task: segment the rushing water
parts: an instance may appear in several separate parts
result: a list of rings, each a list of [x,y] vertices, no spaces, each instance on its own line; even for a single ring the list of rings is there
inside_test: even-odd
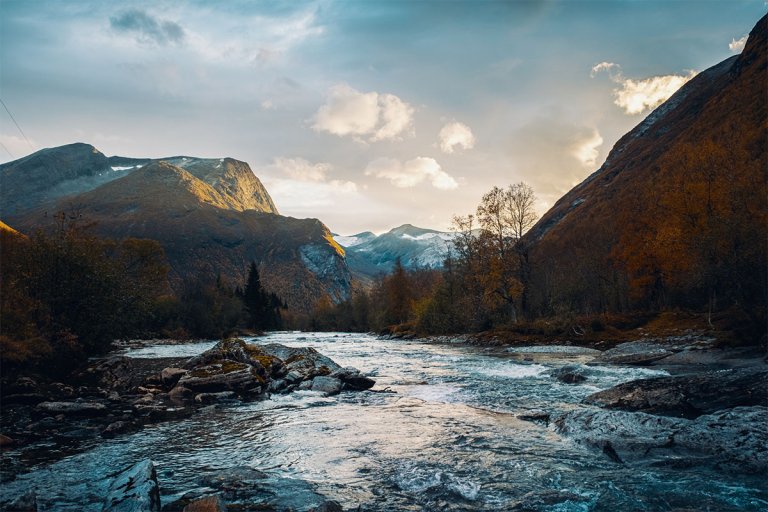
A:
[[[278,510],[308,510],[322,501],[322,496],[336,500],[347,509],[372,511],[417,510],[508,510],[522,499],[536,510],[576,511],[693,510],[765,510],[768,506],[765,482],[758,476],[720,474],[698,468],[680,469],[618,465],[598,452],[573,443],[542,423],[520,421],[515,415],[539,408],[554,413],[577,407],[586,395],[629,380],[665,373],[659,370],[589,366],[589,380],[581,385],[562,384],[549,371],[567,364],[582,364],[592,358],[586,354],[534,352],[524,353],[487,352],[475,347],[396,340],[380,340],[368,335],[338,334],[275,333],[249,342],[310,346],[344,366],[355,366],[378,381],[375,389],[389,388],[397,393],[348,392],[329,398],[314,392],[298,392],[255,403],[208,408],[185,420],[151,425],[137,433],[102,442],[89,450],[37,468],[5,485],[3,494],[13,495],[34,486],[42,510],[99,510],[109,474],[147,457],[156,462],[164,503],[172,502],[188,491],[203,492],[211,477],[228,473],[241,485],[258,487],[261,506],[270,505]],[[127,351],[130,357],[192,356],[210,347],[213,342],[178,346],[155,346]]]

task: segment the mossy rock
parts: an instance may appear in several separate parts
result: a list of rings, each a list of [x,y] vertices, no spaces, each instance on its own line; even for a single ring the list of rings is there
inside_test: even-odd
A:
[[[250,365],[230,360],[225,360],[218,364],[214,364],[198,368],[191,371],[190,376],[200,378],[215,376],[213,375],[222,375],[247,369]]]

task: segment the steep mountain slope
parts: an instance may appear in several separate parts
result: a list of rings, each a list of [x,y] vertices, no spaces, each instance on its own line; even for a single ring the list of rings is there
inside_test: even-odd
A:
[[[586,311],[620,310],[630,307],[708,306],[721,308],[734,303],[746,308],[765,301],[767,194],[766,183],[766,142],[768,114],[766,88],[767,21],[764,16],[753,29],[742,54],[723,61],[695,77],[616,143],[602,167],[563,197],[546,213],[524,238],[529,250],[530,273],[529,308],[533,313],[549,313],[564,309]]]
[[[175,156],[167,161],[142,161],[124,175],[86,191],[39,203],[30,209],[30,202],[19,203],[16,208],[19,213],[8,217],[10,223],[27,232],[53,225],[49,216],[56,211],[77,212],[96,234],[117,239],[128,237],[155,239],[162,244],[171,267],[172,284],[179,288],[184,279],[212,278],[219,274],[233,283],[243,283],[250,261],[259,262],[263,285],[281,296],[294,309],[309,310],[318,299],[327,296],[336,302],[349,298],[351,280],[342,249],[335,243],[326,227],[316,219],[295,219],[278,215],[267,192],[245,164],[231,159],[209,160]],[[57,173],[66,177],[58,183],[73,181],[68,177],[87,175],[65,170]],[[42,188],[38,197],[50,197]],[[22,168],[14,162],[7,168],[16,169]]]
[[[450,243],[454,234],[416,227],[409,224],[405,224],[378,236],[370,232],[366,232],[351,236],[335,236],[336,241],[345,248],[349,267],[356,275],[369,278],[391,271],[398,257],[405,268],[441,268],[444,260],[450,250]]]
[[[20,233],[0,220],[0,233],[2,233],[12,235],[20,235]]]
[[[135,172],[151,162],[165,161],[182,168],[217,191],[228,207],[239,211],[252,210],[277,214],[277,210],[269,194],[247,164],[230,158],[214,159],[204,159],[180,156],[154,160],[145,158],[107,157],[93,146],[81,142],[58,147],[44,149],[18,160],[0,165],[0,215],[6,216],[24,212],[44,202],[86,192]]]

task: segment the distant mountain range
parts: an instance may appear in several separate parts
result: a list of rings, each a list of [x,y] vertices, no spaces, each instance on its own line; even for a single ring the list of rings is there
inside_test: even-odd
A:
[[[77,143],[43,150],[18,160],[0,165],[0,218],[23,233],[53,226],[52,214],[59,211],[77,211],[86,223],[94,223],[95,234],[118,239],[128,237],[155,239],[161,243],[171,266],[171,283],[177,287],[187,278],[221,275],[233,284],[242,284],[250,261],[259,263],[263,282],[296,309],[308,311],[319,298],[327,296],[336,302],[349,298],[352,280],[342,250],[322,223],[315,219],[297,219],[281,216],[265,188],[246,163],[229,158],[209,159],[181,156],[159,159],[107,157],[91,145]]]
[[[391,271],[395,264],[396,259],[400,258],[401,263],[406,269],[427,268],[442,268],[444,261],[451,249],[451,241],[455,235],[452,233],[420,228],[407,223],[378,236],[369,231],[349,236],[334,235],[334,239],[346,250],[347,262],[354,275],[365,280]]]

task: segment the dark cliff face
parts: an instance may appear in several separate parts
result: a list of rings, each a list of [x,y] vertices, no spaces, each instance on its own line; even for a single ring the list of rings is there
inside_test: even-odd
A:
[[[768,25],[764,16],[755,26],[741,55],[734,56],[700,73],[617,142],[602,166],[558,201],[523,238],[529,249],[531,269],[531,308],[538,313],[565,308],[588,311],[620,309],[629,305],[626,301],[678,300],[670,295],[672,289],[693,291],[713,286],[716,264],[742,265],[744,273],[765,257],[764,236],[755,239],[758,224],[765,218],[766,121],[768,114],[765,84]],[[694,254],[707,244],[719,246],[707,258]],[[693,269],[709,265],[704,277]],[[713,219],[717,219],[724,228],[717,234]],[[719,244],[711,242],[716,239],[728,243]],[[658,297],[666,289],[667,297]]]
[[[158,240],[163,246],[170,264],[172,285],[180,286],[184,279],[221,275],[232,284],[243,284],[250,261],[257,261],[265,286],[280,295],[293,309],[307,311],[322,297],[327,296],[336,302],[348,298],[350,293],[350,276],[342,249],[335,243],[326,227],[315,219],[296,219],[280,216],[267,192],[247,164],[231,159],[201,159],[190,157],[173,157],[161,161],[123,158],[116,162],[94,152],[95,157],[82,167],[75,157],[62,161],[51,157],[51,153],[40,155],[49,164],[41,165],[39,157],[26,162],[26,169],[42,183],[47,172],[62,179],[52,180],[57,188],[63,183],[87,189],[76,193],[59,196],[42,187],[32,198],[22,198],[7,219],[26,233],[53,225],[50,217],[53,212],[76,210],[96,234],[112,238],[136,237]],[[27,184],[17,184],[23,165],[13,162],[2,167],[3,182],[22,190]],[[121,174],[101,183],[82,179],[99,175],[99,169],[103,164]]]

